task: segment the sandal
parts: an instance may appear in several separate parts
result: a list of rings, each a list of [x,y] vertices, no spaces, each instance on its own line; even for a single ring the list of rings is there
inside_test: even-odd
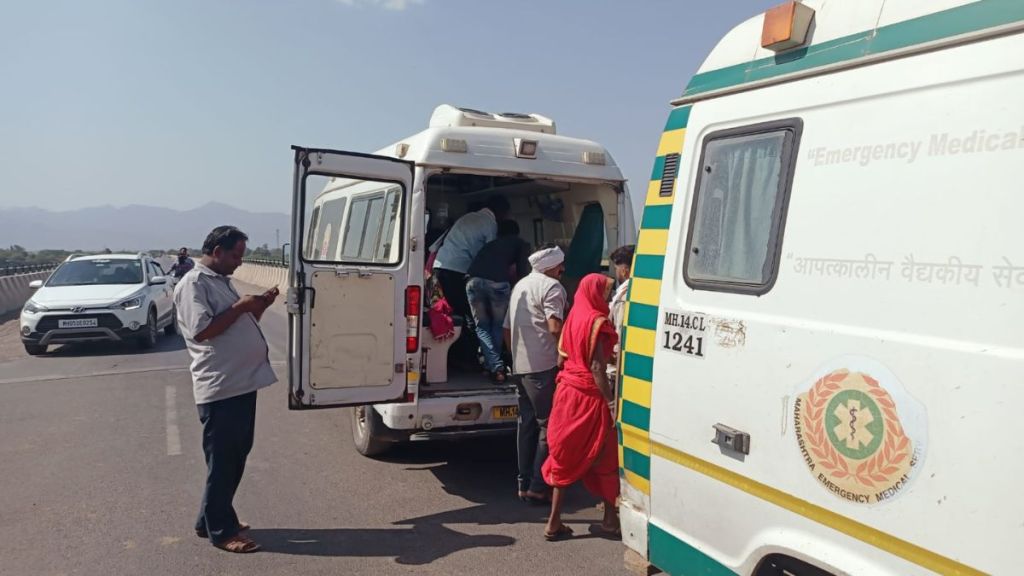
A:
[[[613,528],[609,528],[603,524],[598,524],[598,529],[601,534],[612,537],[621,538],[622,534],[621,527],[617,526]]]
[[[549,532],[545,530],[544,535],[545,540],[551,542],[559,541],[568,539],[572,537],[574,533],[570,527],[564,524],[563,524],[553,532]]]
[[[248,531],[251,527],[250,525],[244,522],[239,522],[238,529],[238,533]],[[195,531],[197,537],[205,539],[209,537],[206,529],[202,528]]]
[[[222,543],[214,544],[216,548],[234,553],[244,554],[257,552],[262,550],[261,546],[254,541],[248,538],[240,536],[235,536]]]

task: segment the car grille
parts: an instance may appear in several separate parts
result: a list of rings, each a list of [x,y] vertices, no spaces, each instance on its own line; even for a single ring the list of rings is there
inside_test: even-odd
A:
[[[113,330],[121,329],[123,326],[119,319],[114,314],[71,314],[67,315],[60,315],[46,316],[41,319],[37,325],[36,332],[47,332],[58,328],[58,321],[65,319],[75,319],[77,320],[95,318],[97,319],[99,328],[107,328]]]

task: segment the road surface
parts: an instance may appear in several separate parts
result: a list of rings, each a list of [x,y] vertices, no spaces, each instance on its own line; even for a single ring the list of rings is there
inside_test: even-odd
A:
[[[262,324],[271,344],[271,358],[282,381],[259,394],[255,445],[235,504],[241,517],[253,525],[252,535],[266,550],[255,555],[235,555],[217,550],[191,533],[205,472],[185,350],[180,337],[162,337],[156,350],[142,351],[129,344],[64,346],[43,357],[27,357],[18,344],[16,320],[0,324],[0,571],[3,575],[221,574],[225,575],[300,574],[623,574],[623,546],[590,533],[600,516],[594,501],[578,489],[570,494],[568,522],[579,536],[568,542],[548,543],[541,538],[546,510],[515,500],[515,446],[512,438],[403,446],[379,461],[358,456],[352,446],[347,410],[288,412],[285,397],[286,322],[280,302],[266,314]]]

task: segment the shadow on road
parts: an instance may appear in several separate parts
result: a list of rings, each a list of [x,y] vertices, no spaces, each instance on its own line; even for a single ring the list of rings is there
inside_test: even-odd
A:
[[[427,470],[435,476],[446,492],[476,503],[478,505],[400,521],[397,525],[450,524],[468,524],[491,525],[526,523],[535,523],[539,534],[548,516],[549,508],[545,505],[532,505],[519,501],[516,495],[516,445],[514,435],[461,442],[441,442],[422,444],[413,443],[399,446],[384,460],[407,465],[407,469]],[[569,515],[595,506],[597,502],[579,484],[568,490],[562,513]]]
[[[180,335],[167,336],[162,334],[157,340],[156,347],[149,349],[142,349],[135,341],[109,341],[72,343],[56,345],[43,357],[116,356],[123,355],[136,355],[163,352],[171,352],[185,350],[185,342]]]
[[[472,535],[461,533],[441,525],[434,524],[409,528],[379,529],[253,529],[250,534],[267,552],[311,556],[394,557],[398,564],[422,565],[431,563],[456,552],[471,548],[511,546],[516,542],[513,537],[498,535]]]
[[[515,438],[511,436],[459,442],[410,443],[395,447],[381,462],[395,465],[404,471],[425,470],[433,474],[446,492],[474,503],[469,506],[394,522],[395,528],[373,529],[252,529],[252,536],[267,552],[311,556],[394,556],[397,563],[419,565],[428,564],[453,553],[471,548],[512,546],[517,541],[513,537],[493,534],[477,535],[467,534],[448,528],[447,524],[488,526],[530,524],[530,530],[539,541],[548,512],[547,506],[523,503],[516,498],[516,459]],[[593,507],[598,502],[577,485],[567,495],[564,512],[566,516],[592,509],[587,522],[598,522],[602,514]],[[599,534],[578,533],[574,539],[596,538]],[[579,521],[566,517],[568,524]]]

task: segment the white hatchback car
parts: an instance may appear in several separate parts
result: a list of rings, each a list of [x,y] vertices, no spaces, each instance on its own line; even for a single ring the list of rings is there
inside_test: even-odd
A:
[[[45,281],[35,281],[30,285],[37,290],[24,306],[20,318],[21,338],[27,353],[31,355],[44,354],[50,344],[89,341],[111,341],[136,340],[141,348],[153,348],[161,328],[169,335],[176,331],[172,286],[159,264],[147,255],[104,254],[88,256],[73,256],[60,265]]]

